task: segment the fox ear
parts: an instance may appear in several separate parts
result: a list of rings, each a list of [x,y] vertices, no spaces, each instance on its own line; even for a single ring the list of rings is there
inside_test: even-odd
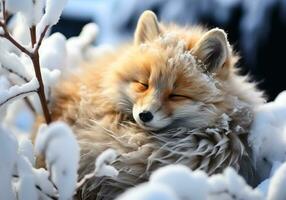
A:
[[[149,10],[142,13],[138,21],[134,37],[134,43],[137,45],[145,42],[146,41],[151,41],[158,36],[159,36],[160,32],[159,26],[156,15],[151,11],[149,11]]]
[[[221,69],[225,62],[226,62],[230,55],[230,46],[228,42],[226,34],[223,30],[216,28],[214,28],[203,35],[203,37],[197,42],[192,50],[193,54],[197,56],[206,66],[206,70],[210,72],[215,72]]]

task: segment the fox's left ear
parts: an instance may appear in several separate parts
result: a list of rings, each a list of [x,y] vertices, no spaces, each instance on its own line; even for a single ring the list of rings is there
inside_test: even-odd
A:
[[[229,43],[228,42],[226,34],[222,29],[214,28],[203,35],[203,36],[195,45],[192,49],[192,53],[200,59],[206,66],[206,70],[209,72],[215,72],[220,71],[221,67],[222,68],[229,57],[231,52]]]
[[[148,10],[142,13],[140,17],[137,24],[136,30],[134,36],[134,42],[136,45],[141,44],[147,41],[151,41],[160,35],[160,30],[158,21],[156,15],[151,11]]]

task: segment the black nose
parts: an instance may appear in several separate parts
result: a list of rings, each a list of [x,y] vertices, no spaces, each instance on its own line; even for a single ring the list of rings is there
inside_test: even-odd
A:
[[[144,122],[148,122],[152,120],[153,118],[153,114],[149,111],[144,111],[140,113],[139,114],[139,118]]]

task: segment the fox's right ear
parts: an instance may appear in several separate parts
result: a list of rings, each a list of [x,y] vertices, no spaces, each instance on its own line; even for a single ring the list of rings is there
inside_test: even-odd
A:
[[[197,43],[192,50],[194,54],[195,55],[206,65],[207,71],[211,72],[220,71],[230,56],[231,51],[230,50],[230,46],[228,42],[226,34],[223,30],[216,28],[214,28],[203,35],[202,37]]]
[[[147,41],[151,41],[155,38],[159,36],[160,32],[159,23],[158,23],[156,15],[152,11],[146,10],[148,11],[144,11],[141,15],[138,21],[136,29],[134,36],[134,43],[137,45],[141,44]]]

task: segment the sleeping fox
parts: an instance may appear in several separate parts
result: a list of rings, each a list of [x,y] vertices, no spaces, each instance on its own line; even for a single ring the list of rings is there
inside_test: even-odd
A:
[[[255,84],[249,82],[247,78],[239,75],[235,66],[239,57],[234,53],[223,30],[216,28],[209,30],[199,27],[181,27],[174,25],[167,25],[159,23],[155,14],[150,11],[145,11],[140,17],[136,29],[133,43],[125,46],[112,53],[106,54],[92,63],[84,64],[77,73],[69,72],[54,90],[52,106],[52,120],[63,120],[70,124],[74,131],[81,147],[81,157],[79,173],[80,177],[93,170],[95,157],[105,149],[114,148],[120,155],[113,164],[120,172],[118,178],[110,178],[106,177],[90,181],[85,184],[78,195],[78,199],[113,199],[127,188],[147,180],[152,171],[164,165],[178,163],[186,165],[192,169],[200,169],[205,171],[209,174],[218,173],[228,166],[232,166],[247,178],[253,176],[254,170],[251,163],[251,150],[247,144],[248,131],[253,118],[253,111],[254,107],[264,102],[263,94],[255,88]]]

